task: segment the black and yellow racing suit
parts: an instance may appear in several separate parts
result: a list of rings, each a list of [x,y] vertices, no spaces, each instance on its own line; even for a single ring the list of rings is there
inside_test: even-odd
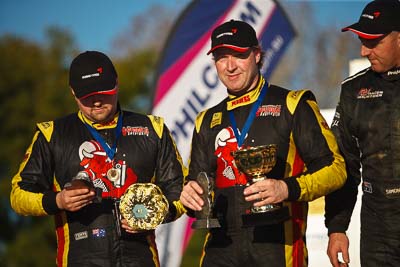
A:
[[[294,266],[299,267],[308,265],[307,252],[305,236],[308,206],[308,202],[335,190],[342,186],[346,180],[344,160],[340,154],[334,137],[319,110],[313,94],[308,90],[292,91],[266,83],[261,77],[256,88],[239,97],[231,95],[216,106],[202,112],[197,117],[193,136],[189,172],[186,180],[195,180],[198,172],[206,172],[214,178],[215,190],[215,198],[214,214],[219,220],[222,227],[211,229],[206,237],[201,266]],[[242,129],[252,106],[256,101],[264,85],[268,91],[257,110],[255,117],[242,147],[277,144],[277,161],[275,166],[266,176],[284,180],[288,186],[289,198],[282,204],[289,208],[291,218],[287,222],[269,225],[244,228],[241,215],[247,212],[251,203],[244,201],[243,190],[248,179],[236,168],[231,152],[239,149],[227,111],[233,111],[238,128]]]
[[[357,198],[358,186],[362,180],[361,231],[361,242],[360,249],[362,266],[400,266],[400,68],[396,68],[383,73],[377,73],[368,68],[343,81],[340,98],[332,125],[332,130],[337,138],[338,144],[345,160],[348,176],[345,186],[326,197],[325,222],[329,233],[339,232],[343,233],[347,230]]]
[[[115,210],[115,204],[128,186],[134,183],[154,183],[158,185],[170,203],[170,209],[165,222],[173,221],[184,212],[178,200],[182,189],[184,168],[179,154],[167,128],[160,117],[148,116],[126,111],[120,111],[122,122],[120,136],[117,141],[115,156],[111,161],[101,145],[91,134],[87,127],[94,127],[111,148],[116,139],[116,128],[119,113],[112,122],[104,125],[89,122],[80,112],[52,121],[37,124],[38,129],[19,169],[12,181],[11,203],[13,208],[18,214],[35,216],[54,215],[58,248],[56,261],[58,266],[160,266],[155,241],[154,231],[147,231],[137,234],[129,234],[120,230]],[[86,172],[93,181],[94,185],[102,190],[102,202],[89,204],[75,213],[57,209],[56,194],[80,171]],[[120,173],[118,181],[110,181],[106,173],[111,169]]]

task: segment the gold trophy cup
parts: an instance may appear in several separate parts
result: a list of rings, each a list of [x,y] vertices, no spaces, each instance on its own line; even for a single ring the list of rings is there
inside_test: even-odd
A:
[[[237,167],[241,172],[245,173],[248,179],[248,185],[267,179],[266,174],[272,170],[276,163],[277,157],[277,147],[274,143],[270,145],[265,145],[253,147],[238,150],[232,153]],[[290,218],[288,207],[284,206],[281,204],[268,204],[268,205],[257,207],[251,206],[249,214],[242,214],[243,226],[269,225],[282,222]]]
[[[204,205],[201,211],[195,211],[195,215],[196,219],[193,223],[192,226],[193,229],[212,228],[216,228],[221,227],[218,219],[212,217],[213,197],[213,182],[208,176],[206,172],[200,172],[196,179],[197,182],[203,190],[203,194],[201,195],[202,201],[203,199]]]

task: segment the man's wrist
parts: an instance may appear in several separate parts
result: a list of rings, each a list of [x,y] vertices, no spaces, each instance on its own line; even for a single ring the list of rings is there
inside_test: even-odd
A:
[[[287,200],[290,201],[297,201],[300,196],[301,189],[295,177],[290,177],[282,180],[286,185],[287,187]]]
[[[62,211],[62,205],[60,205],[59,201],[61,201],[60,194],[60,192],[49,191],[45,191],[43,196],[42,201],[43,208],[47,214],[51,214],[52,215],[58,213],[61,209]]]

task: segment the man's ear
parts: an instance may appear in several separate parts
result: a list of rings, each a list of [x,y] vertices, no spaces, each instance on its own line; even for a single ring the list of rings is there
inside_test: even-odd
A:
[[[72,88],[73,87],[69,87],[72,95],[75,97],[76,97],[74,92]]]
[[[253,50],[255,54],[256,64],[258,64],[260,62],[261,58],[261,49],[260,47],[257,47],[253,48]]]
[[[400,48],[400,31],[397,31],[397,37],[398,45]]]

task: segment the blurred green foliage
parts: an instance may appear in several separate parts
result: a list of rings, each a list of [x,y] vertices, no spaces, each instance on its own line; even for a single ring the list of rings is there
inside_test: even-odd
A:
[[[36,122],[50,119],[74,110],[74,105],[67,84],[67,71],[64,62],[68,57],[72,56],[73,42],[68,33],[55,29],[50,29],[47,33],[48,41],[47,46],[43,48],[36,44],[11,36],[4,36],[0,38],[0,93],[0,119],[3,123],[1,132],[0,169],[0,210],[1,214],[0,243],[0,265],[9,266],[54,266],[55,259],[54,255],[55,241],[53,226],[47,227],[52,218],[27,218],[18,216],[10,210],[9,196],[11,188],[11,177],[15,174],[33,135]],[[30,257],[22,257],[21,251],[27,253]],[[39,251],[37,257],[33,251]],[[27,263],[28,258],[32,259]]]

